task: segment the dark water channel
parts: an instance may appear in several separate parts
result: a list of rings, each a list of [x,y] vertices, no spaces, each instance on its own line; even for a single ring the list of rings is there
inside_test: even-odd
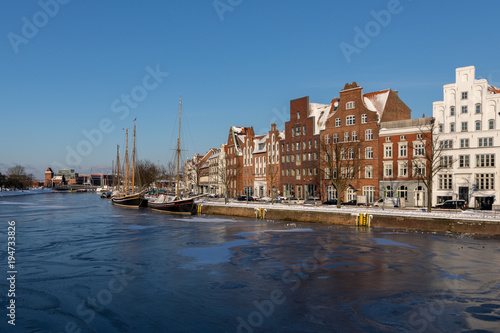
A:
[[[174,216],[142,210],[136,211],[117,208],[95,194],[44,194],[20,197],[0,198],[0,267],[4,278],[0,279],[1,332],[360,332],[500,332],[500,239],[481,236],[397,231],[380,229],[372,230],[316,224],[206,216]],[[16,220],[16,244],[15,327],[8,323],[9,287],[8,275],[7,230],[9,220]]]

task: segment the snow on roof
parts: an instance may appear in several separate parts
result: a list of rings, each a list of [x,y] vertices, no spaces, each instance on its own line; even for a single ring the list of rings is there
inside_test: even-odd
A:
[[[242,127],[232,126],[232,129],[235,133],[240,134],[244,132],[244,128]]]
[[[266,143],[269,137],[268,133],[267,135],[257,136],[254,139],[255,150],[254,148],[253,154],[263,153],[266,152],[267,146],[267,144]]]
[[[280,140],[284,140],[285,138],[285,131],[280,131],[279,134],[279,138]]]
[[[314,134],[316,135],[320,133],[320,131],[325,129],[326,120],[327,120],[329,112],[331,108],[331,104],[330,104],[309,103],[309,115],[310,117],[314,117],[314,120],[316,125],[314,129]]]
[[[375,92],[365,94],[363,98],[364,103],[369,110],[373,111],[378,113],[380,117],[379,116],[380,119],[382,115],[389,95],[390,89],[389,89],[381,91]]]
[[[489,90],[490,94],[496,94],[500,93],[500,88],[490,85],[488,87],[488,92]]]

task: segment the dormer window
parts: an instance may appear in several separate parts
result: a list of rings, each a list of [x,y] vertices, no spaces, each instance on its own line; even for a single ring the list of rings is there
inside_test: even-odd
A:
[[[351,102],[347,102],[346,105],[346,110],[353,109],[355,108],[355,102],[353,101],[349,101]]]

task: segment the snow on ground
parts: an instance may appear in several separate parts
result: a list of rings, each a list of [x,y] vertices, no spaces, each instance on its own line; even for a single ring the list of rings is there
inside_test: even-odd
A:
[[[302,205],[293,205],[276,203],[272,205],[268,203],[260,202],[244,202],[230,201],[229,205],[236,207],[271,208],[303,211],[307,210],[346,213],[357,215],[361,213],[368,213],[374,215],[413,216],[411,217],[434,218],[458,219],[462,220],[500,222],[500,212],[494,211],[464,210],[434,210],[429,213],[424,210],[426,209],[408,208],[401,209],[397,208],[391,208],[365,207],[343,206],[340,209],[335,206],[325,205],[314,206]],[[205,200],[204,203],[215,205],[225,205],[223,199],[219,199],[220,201]]]
[[[7,197],[25,195],[41,194],[46,193],[51,193],[54,191],[50,189],[33,189],[31,190],[25,190],[5,191],[0,191],[0,198],[3,197]]]

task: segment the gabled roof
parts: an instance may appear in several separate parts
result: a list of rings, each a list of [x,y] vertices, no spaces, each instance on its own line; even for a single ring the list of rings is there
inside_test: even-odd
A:
[[[254,138],[254,142],[255,148],[253,152],[253,154],[265,153],[267,150],[267,145],[266,143],[269,137],[269,135],[267,134],[265,135],[257,136]],[[261,144],[264,144],[262,149],[258,149]]]
[[[315,135],[320,133],[320,131],[325,129],[326,120],[330,111],[333,105],[329,104],[309,103],[309,115],[310,117],[314,117],[315,125],[316,125],[314,129],[315,129],[314,133]]]
[[[387,89],[388,90],[385,90],[364,94],[363,99],[363,101],[367,108],[372,111],[377,112],[381,118],[385,109],[385,108],[389,94],[391,90]]]

